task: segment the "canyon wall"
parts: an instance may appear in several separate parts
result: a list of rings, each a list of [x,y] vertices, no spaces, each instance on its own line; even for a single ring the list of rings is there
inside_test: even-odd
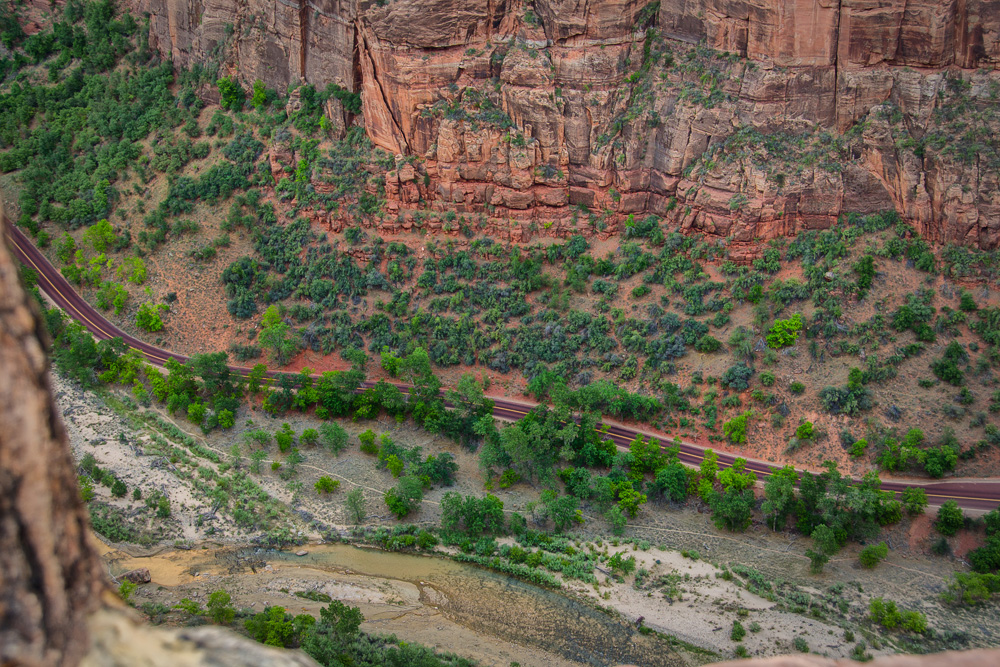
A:
[[[352,0],[132,0],[134,10],[150,12],[152,44],[184,66],[216,56],[233,75],[281,88],[302,80],[321,88],[331,81],[362,95],[363,113],[356,119],[331,103],[334,127],[361,123],[377,146],[397,155],[397,169],[386,173],[387,227],[407,226],[420,211],[456,214],[520,241],[534,235],[615,234],[629,216],[660,215],[693,232],[728,237],[738,244],[832,224],[840,214],[894,208],[929,239],[994,249],[1000,244],[1000,0],[608,0],[393,0],[381,3]]]

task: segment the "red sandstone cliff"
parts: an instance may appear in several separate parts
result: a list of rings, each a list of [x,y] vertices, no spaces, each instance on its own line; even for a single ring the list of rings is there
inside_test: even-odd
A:
[[[423,207],[481,217],[518,240],[536,232],[552,234],[615,232],[626,214],[665,216],[692,230],[748,241],[828,225],[845,211],[869,212],[893,206],[931,240],[994,248],[1000,245],[1000,0],[666,0],[651,4],[635,0],[535,0],[390,0],[384,3],[340,1],[133,0],[135,10],[151,12],[152,43],[184,66],[222,47],[232,72],[280,87],[299,80],[322,86],[332,81],[362,94],[363,118],[348,118],[338,104],[329,108],[337,126],[361,121],[376,144],[397,155],[420,158],[385,175],[391,225],[407,223],[411,211]]]

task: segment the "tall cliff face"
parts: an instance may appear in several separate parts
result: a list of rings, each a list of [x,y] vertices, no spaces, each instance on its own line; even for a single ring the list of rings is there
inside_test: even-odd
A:
[[[651,4],[638,0],[398,0],[380,4],[351,1],[134,0],[137,10],[150,12],[153,44],[185,66],[223,48],[234,73],[281,87],[300,79],[321,86],[331,81],[362,94],[364,127],[376,144],[400,156],[400,168],[385,175],[389,208],[403,224],[420,207],[483,216],[518,241],[531,234],[614,233],[628,214],[665,216],[690,229],[745,242],[831,224],[840,213],[894,207],[929,239],[994,249],[1000,242],[1000,0],[666,0]]]

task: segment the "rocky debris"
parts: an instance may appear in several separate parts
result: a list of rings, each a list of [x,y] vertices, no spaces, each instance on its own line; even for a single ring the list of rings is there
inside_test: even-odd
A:
[[[150,572],[148,568],[137,568],[139,569],[132,570],[120,575],[119,579],[128,581],[134,584],[142,584],[149,583],[151,580]]]

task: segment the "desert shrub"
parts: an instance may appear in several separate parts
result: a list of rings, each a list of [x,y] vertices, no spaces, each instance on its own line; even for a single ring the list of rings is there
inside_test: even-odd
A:
[[[886,558],[888,554],[888,548],[885,541],[876,545],[868,545],[862,549],[859,555],[859,559],[862,566],[869,569],[873,568],[880,562]]]
[[[800,314],[796,313],[790,318],[783,320],[776,320],[772,326],[766,338],[767,345],[775,350],[794,345],[802,328],[802,319]]]
[[[331,476],[323,475],[315,482],[314,487],[318,494],[327,494],[335,492],[340,487],[340,481],[332,479]]]
[[[753,369],[744,362],[741,361],[727,368],[721,379],[722,384],[731,388],[737,391],[744,391],[749,388],[749,382],[754,373]]]
[[[748,421],[752,415],[752,412],[747,411],[723,424],[723,432],[732,444],[740,444],[746,442]]]

